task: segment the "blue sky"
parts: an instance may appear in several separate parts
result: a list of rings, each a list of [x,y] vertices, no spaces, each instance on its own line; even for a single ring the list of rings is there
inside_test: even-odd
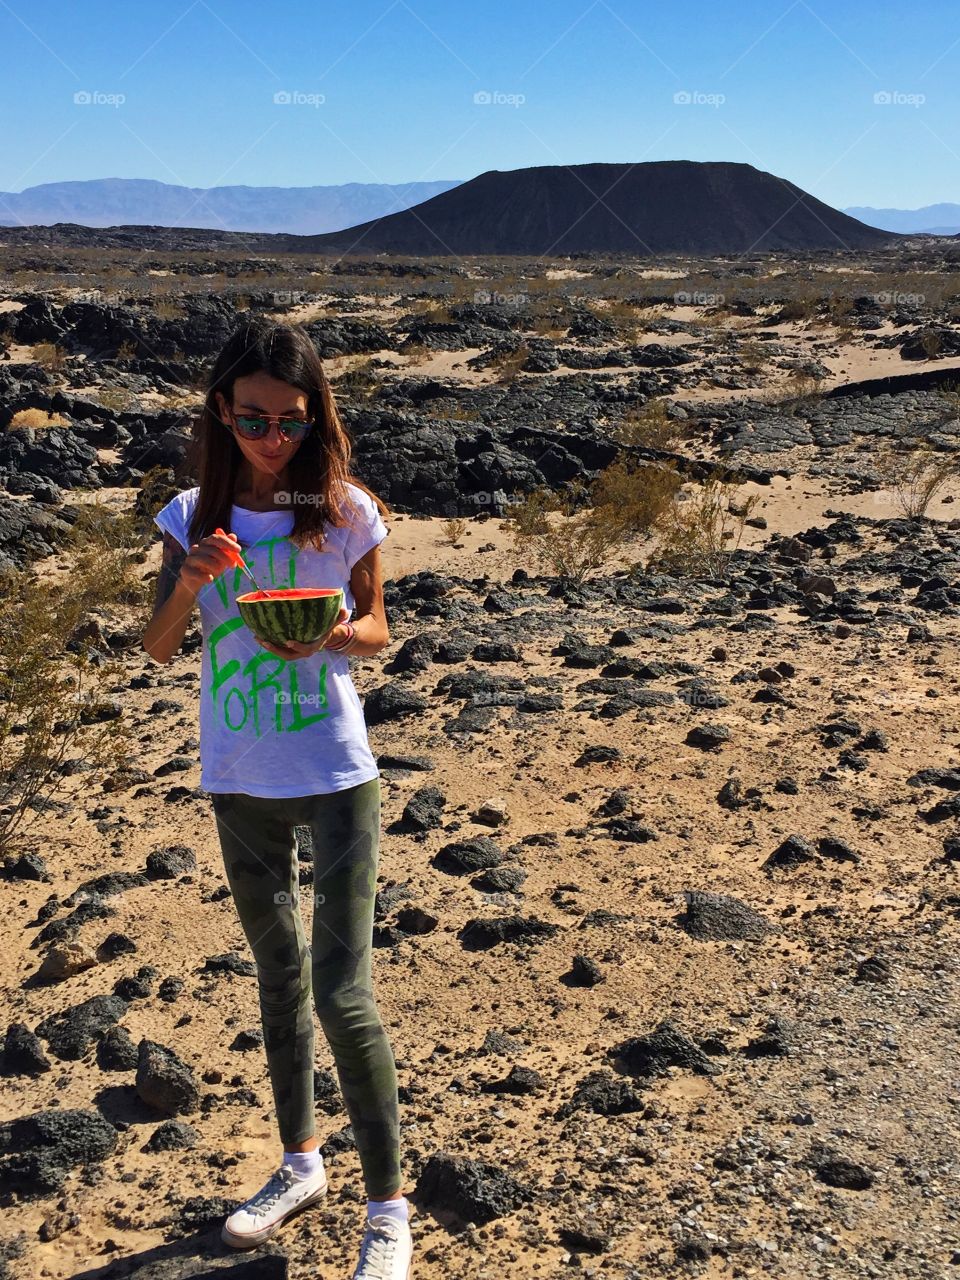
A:
[[[953,127],[960,105],[960,41],[955,0],[745,0],[667,4],[633,0],[352,0],[351,5],[295,0],[143,0],[130,6],[99,0],[0,0],[1,100],[5,122],[0,189],[14,192],[43,182],[106,177],[137,177],[201,187],[236,184],[283,186],[470,178],[486,170],[542,165],[675,159],[741,161],[788,179],[830,204],[912,207],[960,199],[960,141]]]

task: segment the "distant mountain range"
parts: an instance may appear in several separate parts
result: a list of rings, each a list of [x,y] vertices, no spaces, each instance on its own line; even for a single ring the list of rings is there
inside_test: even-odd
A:
[[[109,178],[85,181],[69,181],[32,186],[19,193],[0,193],[0,226],[47,225],[67,222],[92,227],[143,225],[275,233],[314,234],[335,231],[368,219],[379,218],[410,207],[460,184],[458,179],[393,185],[353,183],[335,186],[283,187],[222,186],[205,189],[179,186],[146,179]]]
[[[893,236],[830,207],[790,182],[742,162],[653,161],[633,165],[608,163],[533,167],[512,171],[488,171],[413,208],[336,232],[304,238],[303,247],[312,251],[349,251],[406,254],[566,254],[577,252],[644,254],[671,253],[716,254],[774,250],[861,249],[889,242]]]
[[[710,255],[867,249],[897,241],[899,233],[867,224],[822,202],[785,179],[740,162],[653,161],[635,164],[604,163],[488,171],[464,183],[413,184],[402,188],[363,186],[301,189],[215,188],[195,193],[195,206],[184,206],[190,190],[157,183],[134,184],[168,193],[184,223],[168,228],[156,206],[150,209],[150,222],[91,227],[73,218],[51,224],[0,227],[0,242],[202,250],[216,245],[263,253],[446,255],[510,255],[563,256],[575,253],[639,256],[666,254]],[[422,187],[446,187],[407,207],[387,211],[321,235],[257,230],[252,213],[242,232],[204,227],[203,204],[217,193],[231,193],[233,221],[241,219],[242,201],[274,200],[286,200],[283,221],[309,220],[296,201],[341,200],[335,220],[346,217],[347,197],[386,204],[416,197]],[[110,183],[66,183],[55,188],[108,187]]]
[[[896,232],[953,235],[960,233],[960,204],[940,203],[913,210],[863,207],[846,208],[843,212],[872,226]]]

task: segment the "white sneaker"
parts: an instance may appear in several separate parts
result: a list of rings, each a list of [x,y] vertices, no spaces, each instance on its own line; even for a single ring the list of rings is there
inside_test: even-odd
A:
[[[221,1232],[223,1242],[235,1248],[253,1247],[270,1237],[294,1211],[321,1198],[327,1192],[327,1176],[321,1159],[320,1168],[307,1178],[298,1179],[289,1164],[282,1164],[261,1190],[239,1207],[226,1219]]]
[[[412,1237],[409,1225],[401,1226],[389,1215],[376,1215],[368,1220],[361,1248],[360,1259],[350,1280],[409,1280],[412,1273]]]

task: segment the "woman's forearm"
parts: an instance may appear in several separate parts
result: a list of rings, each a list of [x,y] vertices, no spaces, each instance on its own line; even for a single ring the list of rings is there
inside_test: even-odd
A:
[[[178,581],[174,585],[165,601],[159,606],[143,634],[143,648],[157,661],[166,665],[179,650],[196,603],[196,597]]]
[[[347,656],[352,657],[362,657],[373,656],[385,647],[390,641],[389,631],[379,619],[370,613],[350,619],[355,631],[355,638]],[[335,629],[331,638],[336,643],[343,641],[347,634],[345,625],[341,624]]]

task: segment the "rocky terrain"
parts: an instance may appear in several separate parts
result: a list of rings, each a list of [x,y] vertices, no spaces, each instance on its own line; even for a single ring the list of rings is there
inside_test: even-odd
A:
[[[919,518],[906,519],[874,468],[883,441],[927,439],[943,455],[956,451],[959,342],[949,249],[933,243],[822,262],[771,255],[752,262],[573,260],[523,265],[344,260],[309,279],[286,259],[194,255],[158,248],[7,245],[0,317],[0,568],[29,565],[57,583],[57,547],[85,501],[125,509],[192,483],[184,442],[198,377],[242,309],[259,306],[303,321],[319,346],[356,444],[356,470],[394,510],[383,552],[391,646],[353,666],[385,788],[374,960],[377,997],[398,1058],[406,1193],[414,1205],[415,1275],[480,1280],[499,1276],[944,1277],[960,1266],[958,1021],[960,513],[952,480]],[[221,1218],[263,1181],[278,1157],[253,972],[224,878],[209,799],[198,787],[199,630],[167,668],[142,652],[135,614],[113,609],[91,621],[94,646],[125,665],[113,696],[140,749],[128,769],[95,783],[78,759],[6,861],[0,1197],[7,1276],[180,1278],[227,1270],[249,1279],[350,1274],[365,1208],[356,1153],[328,1050],[318,1032],[315,1097],[330,1194],[244,1257],[219,1244]],[[758,503],[723,577],[691,578],[642,571],[651,544],[640,539],[585,583],[540,574],[501,527],[512,498],[544,484],[564,494],[616,457],[616,426],[652,399],[664,402],[679,435],[669,448],[634,446],[642,459],[675,461],[690,492],[720,468]],[[313,851],[301,830],[300,880],[307,923]],[[56,415],[45,425],[17,426],[25,410]],[[450,515],[467,520],[455,544],[444,535]],[[160,549],[153,544],[140,572],[154,574]]]

